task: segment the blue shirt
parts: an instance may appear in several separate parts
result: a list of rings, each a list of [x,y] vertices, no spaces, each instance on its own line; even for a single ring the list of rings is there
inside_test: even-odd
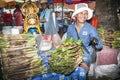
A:
[[[46,21],[47,22],[41,23],[40,22],[40,26],[41,28],[43,23],[44,24],[44,28],[46,32],[46,26],[48,22],[50,15],[51,10],[47,8],[46,9],[42,11],[40,15],[40,19],[44,19],[45,17]]]
[[[99,36],[95,28],[90,24],[86,22],[85,23],[84,25],[81,29],[79,33],[78,31],[78,34],[80,38],[81,40],[82,38],[83,43],[89,52],[88,54],[84,49],[83,53],[84,51],[84,58],[85,62],[89,65],[87,66],[90,66],[91,60],[91,55],[93,54],[94,48],[93,50],[92,46],[89,45],[91,38],[95,37],[98,41],[98,45],[96,45],[96,48],[102,48],[103,46],[103,44],[100,38],[99,37]],[[67,30],[67,38],[74,38],[75,42],[76,40],[77,42],[78,38],[77,34],[76,31],[75,27],[76,29],[76,24],[74,23],[70,25],[69,26]]]

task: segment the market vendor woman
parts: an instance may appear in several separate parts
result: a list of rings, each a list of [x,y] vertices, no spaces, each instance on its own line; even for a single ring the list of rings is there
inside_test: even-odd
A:
[[[101,50],[103,46],[102,41],[101,41],[97,32],[95,28],[90,24],[85,20],[87,20],[91,19],[93,15],[93,11],[89,8],[88,9],[88,5],[85,3],[79,3],[81,4],[76,4],[75,7],[75,11],[73,13],[72,18],[76,19],[75,20],[75,22],[73,24],[69,25],[67,32],[67,38],[74,38],[75,41],[79,40],[77,39],[82,39],[83,43],[83,44],[87,50],[84,49],[83,54],[84,52],[84,60],[80,65],[81,67],[88,71],[90,66],[91,60],[91,55],[93,54],[94,50],[91,44],[89,43],[91,43],[91,39],[93,39],[97,40],[97,44],[94,45],[94,46],[97,50]]]

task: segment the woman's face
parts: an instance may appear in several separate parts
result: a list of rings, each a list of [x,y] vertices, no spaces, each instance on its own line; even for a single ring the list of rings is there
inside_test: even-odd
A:
[[[77,14],[76,17],[77,22],[83,23],[87,20],[88,16],[88,11],[86,10],[84,11],[83,11]]]
[[[42,9],[45,9],[47,7],[47,3],[42,3],[41,5]]]

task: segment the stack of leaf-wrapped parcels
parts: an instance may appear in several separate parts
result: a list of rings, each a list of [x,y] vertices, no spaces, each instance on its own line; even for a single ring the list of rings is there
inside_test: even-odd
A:
[[[111,48],[120,49],[120,31],[118,31],[111,29],[106,29],[103,27],[97,29],[99,35],[102,40],[104,45],[110,47]]]
[[[7,34],[3,35],[0,35],[0,46],[2,65],[3,75],[5,80],[23,80],[29,77],[30,77],[40,74],[46,73],[47,71],[46,67],[42,64],[42,60],[40,58],[37,53],[37,51],[35,47],[36,42],[35,37],[31,34]]]
[[[77,68],[82,61],[83,59],[83,50],[81,44],[82,44],[82,40],[79,40],[76,42],[75,43],[73,38],[69,38],[71,39],[65,39],[64,41],[60,46],[53,50],[49,50],[48,53],[49,53],[51,57],[50,56],[48,63],[49,61],[50,69],[49,67],[48,72],[52,72],[65,74],[68,75],[74,71],[75,69],[76,68]]]

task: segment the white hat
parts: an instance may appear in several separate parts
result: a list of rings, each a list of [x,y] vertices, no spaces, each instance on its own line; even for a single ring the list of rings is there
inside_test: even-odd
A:
[[[48,1],[46,0],[40,0],[41,5],[43,3],[48,3]]]
[[[88,16],[87,20],[91,19],[93,15],[93,9],[92,11],[89,7],[88,9],[88,4],[84,3],[79,3],[81,4],[76,4],[75,6],[75,10],[72,15],[72,18],[74,18],[76,14],[77,14],[85,10],[89,11],[88,12]]]

